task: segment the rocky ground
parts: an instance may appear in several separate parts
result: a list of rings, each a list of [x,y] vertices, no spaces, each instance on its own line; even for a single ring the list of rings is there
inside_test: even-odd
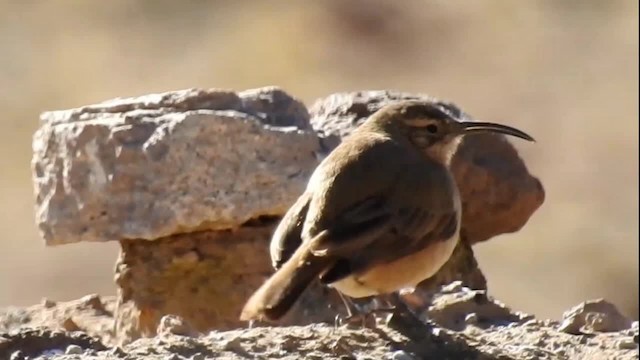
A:
[[[441,293],[430,298],[421,320],[405,313],[381,317],[374,328],[366,328],[356,325],[337,327],[333,324],[315,324],[306,326],[276,327],[257,327],[199,334],[177,316],[165,316],[158,328],[156,337],[139,339],[127,344],[116,345],[113,333],[115,298],[90,295],[78,300],[58,303],[48,300],[27,308],[9,308],[0,310],[0,359],[209,359],[300,359],[451,359],[638,359],[638,324],[620,315],[612,304],[602,300],[586,302],[566,312],[562,321],[539,320],[530,315],[513,311],[498,301],[486,295],[486,291],[470,290],[456,283],[443,288]],[[404,299],[414,309],[420,308],[423,295],[405,294]]]

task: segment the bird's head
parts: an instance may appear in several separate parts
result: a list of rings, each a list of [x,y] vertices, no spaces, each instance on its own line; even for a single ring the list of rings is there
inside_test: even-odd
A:
[[[462,136],[471,134],[491,132],[513,136],[530,141],[535,141],[531,136],[522,131],[512,127],[496,123],[459,120],[446,106],[439,102],[411,100],[388,105],[379,110],[374,114],[363,124],[406,139],[414,146],[435,160],[448,164],[452,156],[455,152]]]

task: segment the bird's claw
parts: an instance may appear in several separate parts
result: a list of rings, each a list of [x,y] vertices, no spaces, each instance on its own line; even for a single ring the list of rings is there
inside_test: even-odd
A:
[[[343,317],[342,315],[337,315],[335,319],[335,328],[341,327],[354,328],[354,327],[367,328],[376,328],[377,323],[376,318],[373,313],[369,312],[370,313],[360,313]]]

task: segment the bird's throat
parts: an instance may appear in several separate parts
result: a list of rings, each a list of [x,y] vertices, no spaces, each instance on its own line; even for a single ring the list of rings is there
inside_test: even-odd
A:
[[[438,163],[445,165],[447,167],[449,167],[452,158],[455,154],[462,139],[460,136],[458,136],[448,141],[443,141],[433,144],[426,149],[425,150],[427,156]]]

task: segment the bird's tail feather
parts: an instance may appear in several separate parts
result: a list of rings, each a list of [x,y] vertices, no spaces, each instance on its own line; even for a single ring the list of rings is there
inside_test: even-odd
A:
[[[311,283],[324,271],[327,266],[327,261],[325,258],[314,256],[309,249],[307,244],[303,244],[294,253],[291,258],[266,281],[249,299],[241,312],[240,319],[244,321],[255,320],[264,320],[275,321],[283,317],[292,308],[295,303]]]

